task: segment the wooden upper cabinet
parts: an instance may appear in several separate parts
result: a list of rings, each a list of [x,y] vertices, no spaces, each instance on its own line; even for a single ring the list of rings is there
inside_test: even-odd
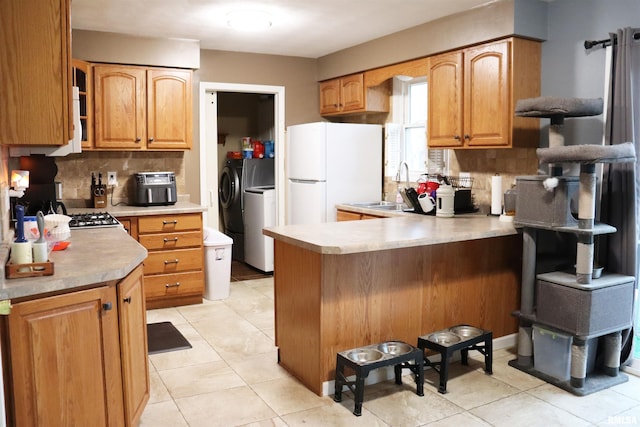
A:
[[[430,64],[428,80],[429,89],[428,108],[428,147],[462,147],[463,117],[463,55],[460,51],[436,56],[430,59]]]
[[[144,149],[146,138],[146,72],[144,68],[119,66],[115,65],[95,65],[93,69],[94,73],[94,106],[95,148],[128,149]]]
[[[353,75],[344,77],[340,79],[340,90],[342,111],[347,112],[365,109],[365,104],[364,75],[360,73]]]
[[[364,82],[364,73],[357,73],[350,75],[325,81],[320,83],[320,113],[327,116],[336,115],[344,115],[357,113],[376,112],[389,112],[389,81],[379,85],[371,87],[365,87]]]
[[[70,7],[69,0],[2,0],[0,4],[0,61],[2,65],[0,76],[0,144],[13,145],[65,145],[73,136],[71,89]]]
[[[188,70],[166,69],[116,65],[95,65],[93,69],[94,81],[94,121],[95,137],[93,147],[97,149],[142,150],[152,150],[165,151],[190,149],[192,142],[192,72]]]
[[[93,80],[91,67],[91,63],[76,59],[72,59],[72,66],[73,86],[78,87],[79,95],[79,109],[81,128],[81,143],[83,149],[90,149],[93,145]]]
[[[539,121],[535,119],[514,118],[515,104],[518,99],[537,97],[540,93],[540,43],[521,39],[513,38],[507,40],[486,44],[435,56],[430,58],[429,72],[428,142],[429,148],[486,148],[537,147],[539,142]]]
[[[152,149],[190,149],[192,140],[192,97],[191,72],[183,70],[167,70],[153,69],[148,71],[147,77],[148,137],[147,148]]]
[[[463,136],[465,144],[469,146],[508,146],[510,142],[508,131],[511,120],[509,100],[509,85],[508,70],[509,58],[507,41],[491,45],[468,49],[464,53],[464,129]]]
[[[341,111],[340,81],[341,79],[333,79],[320,83],[320,113],[323,115],[337,113]]]

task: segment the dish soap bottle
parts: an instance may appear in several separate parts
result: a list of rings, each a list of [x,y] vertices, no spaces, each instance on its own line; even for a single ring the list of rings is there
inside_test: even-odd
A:
[[[403,199],[401,194],[401,190],[399,187],[397,190],[396,199],[397,200],[395,200],[397,204],[402,204],[404,200]]]

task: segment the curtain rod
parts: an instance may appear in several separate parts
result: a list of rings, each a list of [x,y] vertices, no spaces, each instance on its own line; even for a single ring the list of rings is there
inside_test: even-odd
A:
[[[601,44],[603,48],[612,44],[612,39],[604,39],[602,40],[585,40],[584,44],[584,48],[588,50],[595,46],[599,45]],[[633,39],[635,40],[639,40],[640,38],[640,32],[637,32],[633,34]],[[613,41],[615,44],[615,37]]]

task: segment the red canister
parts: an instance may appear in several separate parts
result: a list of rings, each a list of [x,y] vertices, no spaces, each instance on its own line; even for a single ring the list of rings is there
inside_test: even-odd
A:
[[[264,158],[264,144],[260,141],[254,141],[253,144],[253,158]]]

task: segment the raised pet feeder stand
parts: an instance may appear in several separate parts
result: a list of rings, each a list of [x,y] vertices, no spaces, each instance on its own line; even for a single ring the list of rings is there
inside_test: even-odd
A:
[[[440,353],[440,362],[432,362],[425,356],[425,364],[431,367],[439,373],[439,381],[438,392],[443,394],[447,393],[448,370],[449,360],[455,351],[460,350],[461,354],[461,363],[468,366],[468,351],[473,350],[478,351],[485,356],[485,372],[492,375],[492,332],[471,326],[467,325],[460,325],[431,333],[418,338],[418,347],[423,350],[431,350]]]
[[[617,232],[613,226],[595,223],[596,163],[636,162],[635,151],[632,143],[603,146],[597,145],[582,145],[564,146],[562,127],[565,117],[595,116],[602,113],[602,99],[569,99],[544,97],[518,101],[515,114],[521,116],[551,118],[549,148],[539,148],[536,152],[541,163],[549,164],[550,176],[518,177],[515,226],[523,229],[523,255],[521,308],[519,312],[518,359],[508,362],[511,366],[531,374],[577,395],[585,395],[626,381],[627,377],[619,372],[621,331],[631,327],[634,277],[593,271],[595,236]],[[536,228],[574,234],[577,238],[575,275],[560,271],[536,275]],[[537,365],[533,356],[532,325],[554,328],[568,334],[572,340],[570,354],[557,354],[562,358],[570,356],[570,380],[557,378],[544,372],[544,366]],[[599,372],[587,373],[589,346],[596,345],[599,337],[603,337],[604,366]],[[580,177],[562,176],[562,163],[580,163]],[[578,219],[572,215],[571,202],[577,192],[578,200]]]
[[[424,396],[423,387],[424,382],[423,363],[423,351],[406,343],[399,341],[391,341],[352,349],[337,353],[335,380],[335,388],[334,401],[341,402],[343,386],[347,386],[354,394],[355,405],[353,415],[360,416],[363,402],[365,379],[372,370],[388,366],[394,366],[395,381],[398,385],[402,384],[401,374],[402,368],[408,368],[415,374],[416,392],[418,396]],[[355,373],[355,381],[349,381],[345,374],[345,367],[352,369]]]

